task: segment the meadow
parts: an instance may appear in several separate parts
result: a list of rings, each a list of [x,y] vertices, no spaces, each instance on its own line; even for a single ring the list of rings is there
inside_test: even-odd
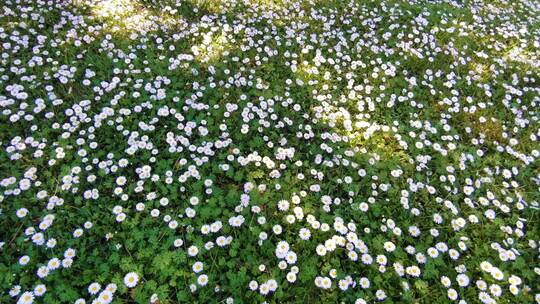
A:
[[[164,304],[173,303],[540,303],[540,2],[533,0],[3,0],[0,4],[0,303],[73,303],[77,304],[140,303]]]

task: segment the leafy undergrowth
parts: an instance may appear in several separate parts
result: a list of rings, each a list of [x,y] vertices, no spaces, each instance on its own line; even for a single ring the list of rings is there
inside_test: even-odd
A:
[[[538,140],[540,136],[540,7],[537,1],[520,1],[231,0],[223,1],[81,0],[77,1],[5,0],[0,6],[0,303],[8,303],[398,303],[540,303],[540,174]]]

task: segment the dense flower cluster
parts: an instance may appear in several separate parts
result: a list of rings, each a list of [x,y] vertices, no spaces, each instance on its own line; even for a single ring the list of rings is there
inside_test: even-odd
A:
[[[88,0],[75,1],[5,0],[0,5],[0,303],[211,303],[371,303],[379,301],[427,303],[540,303],[540,148],[540,4],[529,0],[341,1],[305,0],[260,1]]]

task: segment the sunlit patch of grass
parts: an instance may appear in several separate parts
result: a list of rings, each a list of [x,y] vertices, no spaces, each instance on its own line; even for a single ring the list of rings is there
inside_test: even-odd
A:
[[[109,27],[111,32],[116,33],[129,33],[136,32],[145,34],[149,32],[158,30],[156,26],[158,20],[161,27],[173,27],[184,23],[183,19],[172,14],[172,9],[162,10],[157,13],[136,0],[104,0],[92,5],[91,8],[91,14],[99,19],[104,20],[106,25]]]
[[[107,19],[114,25],[113,31],[117,31],[120,26],[124,26],[128,29],[140,29],[143,24],[139,24],[149,17],[149,15],[147,10],[140,4],[133,0],[106,0],[97,3],[92,9],[92,13],[97,17]]]
[[[220,1],[216,0],[188,0],[183,3],[184,6],[187,3],[194,8],[197,8],[195,13],[202,12],[212,14],[218,14],[223,13],[225,9],[230,7],[233,3],[227,0]]]
[[[262,9],[273,10],[287,8],[291,7],[290,6],[291,2],[286,0],[248,0],[249,5],[254,5],[258,6]]]
[[[190,47],[196,60],[202,63],[209,64],[215,63],[221,59],[223,55],[227,55],[229,51],[232,47],[232,44],[228,41],[226,37],[226,33],[222,31],[215,33],[211,31],[205,34],[201,43],[197,45]]]
[[[366,138],[365,133],[356,132],[354,133],[350,142],[350,146],[359,148],[368,147],[370,151],[375,151],[381,155],[385,161],[393,160],[398,161],[401,166],[408,166],[410,163],[411,157],[404,148],[399,143],[395,135],[390,131],[383,131],[374,132],[371,136]]]
[[[540,57],[536,54],[529,52],[518,46],[515,46],[506,52],[503,58],[508,61],[513,61],[528,65],[535,69],[540,69]]]
[[[250,7],[247,2],[240,2],[228,0],[186,0],[178,3],[180,4],[175,6],[183,16],[195,22],[201,17],[205,15],[216,16],[226,16],[229,18],[237,18],[236,13],[245,13]],[[167,0],[164,2],[172,2],[171,0]]]
[[[473,113],[466,113],[464,112],[457,115],[459,121],[461,121],[470,127],[471,131],[474,136],[482,136],[491,142],[495,141],[498,142],[502,142],[504,139],[502,135],[504,131],[503,127],[498,119],[489,115],[488,111],[483,110],[481,111],[477,111]]]
[[[483,83],[494,77],[493,72],[490,66],[480,63],[476,62],[472,62],[471,65],[472,78],[476,81],[479,81]]]

